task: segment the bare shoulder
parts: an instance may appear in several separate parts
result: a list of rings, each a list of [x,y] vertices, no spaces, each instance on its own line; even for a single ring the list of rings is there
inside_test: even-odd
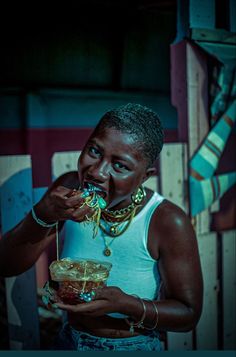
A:
[[[70,171],[60,176],[55,180],[50,188],[50,190],[54,189],[60,186],[63,186],[70,189],[77,189],[79,188],[78,173],[77,171]]]
[[[180,225],[187,223],[185,222],[190,222],[188,215],[178,206],[172,202],[166,199],[156,208],[155,213],[155,217],[158,221],[160,220],[161,227],[162,226],[168,227],[177,226],[182,226]]]
[[[153,216],[153,222],[154,228],[157,233],[158,241],[158,245],[160,249],[164,247],[176,247],[190,243],[191,245],[196,239],[195,233],[189,217],[182,209],[173,203],[165,199],[157,208]]]

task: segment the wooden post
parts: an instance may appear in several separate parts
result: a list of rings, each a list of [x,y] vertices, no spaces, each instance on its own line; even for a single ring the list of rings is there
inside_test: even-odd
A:
[[[207,134],[209,130],[208,117],[208,87],[207,64],[205,58],[196,46],[190,45],[188,42],[186,51],[187,61],[187,83],[188,99],[187,103],[188,107],[188,137],[189,143],[188,147],[189,153],[189,158],[191,158],[199,146],[203,139]],[[209,232],[210,228],[210,214],[208,208],[196,216],[196,230],[197,234],[203,234]]]
[[[212,232],[204,235],[198,235],[198,243],[202,269],[203,275],[204,286],[203,309],[202,314],[200,320],[196,329],[196,340],[197,350],[218,350],[218,314],[217,297],[219,288],[219,284],[217,278],[217,240],[216,233]]]

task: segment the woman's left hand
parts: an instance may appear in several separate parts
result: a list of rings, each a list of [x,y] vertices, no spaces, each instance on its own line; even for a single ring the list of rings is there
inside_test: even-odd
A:
[[[56,303],[57,307],[61,309],[69,312],[82,314],[91,316],[96,317],[102,316],[108,313],[115,312],[122,312],[122,307],[123,303],[122,302],[126,294],[119,288],[111,286],[112,287],[106,287],[95,290],[95,294],[90,302],[84,302],[74,305],[65,304],[61,303]]]

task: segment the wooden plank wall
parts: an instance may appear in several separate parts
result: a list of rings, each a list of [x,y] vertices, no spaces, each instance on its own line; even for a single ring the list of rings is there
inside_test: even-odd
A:
[[[235,330],[236,322],[236,314],[231,315],[231,308],[229,304],[223,303],[223,308],[220,302],[220,296],[231,301],[233,296],[235,297],[235,274],[226,268],[226,264],[231,261],[226,262],[224,258],[225,251],[232,252],[231,257],[232,266],[235,266],[235,231],[230,233],[225,232],[217,232],[211,231],[211,213],[219,210],[220,206],[218,200],[212,206],[201,213],[197,215],[195,223],[202,265],[204,281],[204,298],[203,313],[196,332],[197,345],[198,349],[216,349],[220,348],[229,349],[232,344],[230,341],[234,340],[234,349],[236,338]],[[197,47],[187,44],[187,62],[188,110],[189,118],[188,122],[189,126],[189,159],[193,154],[209,131],[208,123],[207,100],[207,61]],[[225,316],[231,316],[231,322],[227,324],[227,335],[232,337],[226,338],[224,326],[222,326],[221,316],[223,316],[224,324],[227,322]],[[222,251],[219,241],[221,233],[223,247],[227,247],[227,249]],[[224,333],[223,346],[221,342],[222,338],[218,333]],[[228,283],[227,290],[225,285]],[[223,260],[223,269],[221,266]],[[222,272],[221,276],[218,272]],[[231,294],[228,297],[230,290]]]
[[[220,206],[217,200],[213,205],[196,216],[193,222],[197,235],[204,281],[204,295],[203,310],[201,318],[195,332],[193,342],[197,349],[204,350],[231,349],[236,348],[236,337],[235,328],[236,324],[235,303],[236,290],[235,277],[235,231],[231,232],[219,232],[211,231],[211,212],[219,210]],[[171,55],[173,60],[172,77],[172,81],[176,80],[175,74],[182,79],[180,88],[173,84],[174,93],[172,93],[173,103],[178,109],[178,115],[181,122],[181,127],[186,128],[186,132],[182,134],[187,143],[187,159],[189,160],[197,149],[209,130],[208,119],[209,115],[208,110],[208,85],[207,58],[199,48],[186,40],[172,46]],[[177,62],[182,58],[185,66],[181,67],[182,74],[177,73]],[[182,348],[182,346],[178,347],[178,337],[176,342],[172,337],[171,343],[174,349]],[[173,200],[177,199],[176,194],[167,196]],[[166,175],[166,171],[162,171],[163,179]],[[184,99],[179,93],[185,92]],[[234,270],[232,271],[228,264],[231,264]],[[164,159],[168,159],[166,155]]]

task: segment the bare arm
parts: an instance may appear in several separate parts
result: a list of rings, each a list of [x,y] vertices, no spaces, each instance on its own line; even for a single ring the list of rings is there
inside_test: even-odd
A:
[[[164,296],[160,300],[154,302],[158,309],[158,324],[157,329],[163,331],[190,331],[195,327],[200,317],[202,309],[203,293],[203,284],[201,268],[196,236],[189,218],[180,208],[168,201],[164,201],[157,209],[152,218],[150,229],[151,237],[149,249],[154,258],[159,259],[159,266],[163,287]],[[142,314],[142,307],[139,301],[127,297],[126,305],[126,314],[133,314],[134,319],[139,319]],[[155,312],[151,303],[146,302],[147,310],[145,321],[147,325],[153,326],[155,322]]]
[[[0,275],[5,276],[11,276],[20,274],[30,268],[37,260],[40,255],[45,249],[55,238],[55,228],[46,228],[39,225],[33,218],[30,211],[25,218],[16,226],[5,234],[3,236],[0,240]],[[58,221],[62,223],[68,219],[79,221],[83,220],[86,213],[84,208],[82,209],[75,208],[82,203],[80,196],[68,197],[72,191],[72,188],[78,188],[78,182],[74,172],[62,176],[57,180],[53,184],[43,197],[37,204],[35,208],[36,215],[42,220],[48,223]]]
[[[149,250],[154,259],[159,259],[159,268],[163,285],[164,296],[160,300],[154,302],[158,310],[158,322],[157,329],[161,331],[190,331],[195,327],[200,317],[202,309],[203,293],[203,284],[201,268],[196,236],[189,218],[179,207],[168,201],[164,201],[157,209],[152,218],[150,228]],[[122,310],[129,315],[133,316],[135,320],[139,320],[142,315],[142,307],[139,301],[133,299],[133,297],[126,296]],[[148,326],[154,326],[156,320],[155,311],[151,302],[146,302],[147,311],[144,323]]]
[[[202,308],[203,292],[203,285],[201,268],[196,236],[194,230],[188,217],[180,208],[170,202],[165,201],[157,211],[154,217],[155,221],[155,229],[157,233],[159,256],[159,267],[163,283],[164,299],[157,303],[159,314],[159,321],[158,326],[160,329],[172,331],[187,331],[193,329],[200,317]]]

